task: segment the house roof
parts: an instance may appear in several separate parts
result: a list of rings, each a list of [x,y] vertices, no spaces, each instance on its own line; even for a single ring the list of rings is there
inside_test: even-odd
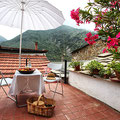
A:
[[[77,52],[86,47],[90,45],[86,42],[84,44],[80,46],[81,47],[71,52],[73,54]],[[98,39],[94,41],[102,40],[104,42],[106,41],[101,39],[102,38],[98,38]]]
[[[13,78],[13,76],[16,70],[19,69],[19,54],[4,53],[0,53],[0,71],[5,75],[3,76]],[[26,63],[26,58],[30,58],[31,63],[32,67],[33,68],[39,69],[38,70],[42,73],[46,72],[45,71],[45,67],[46,69],[48,62],[49,64],[49,61],[45,55],[35,54],[31,54],[33,55],[21,55],[21,66],[22,68],[25,67]]]
[[[82,46],[79,48],[73,51],[72,50],[72,54],[73,54],[79,51],[90,44],[87,43],[83,46]]]
[[[5,47],[0,46],[0,52],[4,52],[15,53],[19,53],[19,48]],[[47,53],[49,51],[47,50],[42,50],[28,49],[22,48],[21,52],[24,53]]]

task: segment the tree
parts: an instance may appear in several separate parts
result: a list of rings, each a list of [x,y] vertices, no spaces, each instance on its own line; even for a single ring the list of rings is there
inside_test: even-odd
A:
[[[96,39],[98,39],[98,35],[106,42],[106,48],[102,51],[105,52],[109,51],[113,53],[114,53],[115,56],[120,54],[120,49],[119,51],[118,47],[120,43],[120,0],[89,0],[88,4],[87,5],[84,10],[83,10],[79,8],[76,10],[72,10],[71,13],[71,18],[75,20],[78,26],[79,25],[85,23],[87,23],[94,22],[96,27],[95,27],[94,31],[98,31],[96,32],[99,34],[92,36],[92,34],[91,33],[85,34],[88,36],[84,39],[90,44],[94,44]]]

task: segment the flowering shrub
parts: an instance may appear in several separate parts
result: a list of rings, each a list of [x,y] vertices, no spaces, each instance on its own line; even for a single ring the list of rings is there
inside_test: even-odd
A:
[[[116,38],[112,38],[109,36],[107,40],[107,48],[104,49],[103,52],[108,52],[107,49],[114,48],[117,53],[117,50],[119,43],[120,40],[117,38],[120,38],[120,31],[117,36],[116,34]]]
[[[77,24],[78,25],[84,23],[84,22],[79,19],[79,12],[80,8],[78,8],[75,12],[74,8],[71,12],[71,18],[75,20]]]
[[[98,35],[96,35],[92,36],[91,32],[90,32],[86,34],[87,38],[86,36],[85,40],[88,44],[92,45],[97,42],[94,40],[98,39]]]
[[[96,39],[98,39],[98,35],[106,42],[106,48],[102,51],[105,52],[109,51],[112,52],[117,52],[120,39],[120,0],[89,0],[88,5],[86,6],[84,10],[83,10],[79,8],[76,10],[72,10],[71,13],[71,18],[75,20],[78,26],[79,25],[84,23],[88,23],[93,22],[95,23],[95,27],[94,31],[97,31],[98,34],[93,37],[91,33],[86,34],[87,37],[85,39],[90,45],[94,44]]]

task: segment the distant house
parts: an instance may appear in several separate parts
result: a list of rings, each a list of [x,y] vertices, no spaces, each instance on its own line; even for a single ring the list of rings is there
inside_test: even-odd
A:
[[[93,45],[88,45],[88,44],[78,49],[73,51],[72,54],[72,58],[78,60],[90,60],[102,53],[103,50],[106,46],[104,41],[100,40],[96,41],[97,42]]]
[[[12,78],[15,72],[19,67],[19,48],[2,47],[0,45],[0,71],[6,76],[4,77],[8,77]],[[26,63],[26,58],[30,58],[31,64],[33,68],[37,68],[39,71],[43,73],[44,71],[45,73],[45,69],[47,65],[49,62],[49,61],[46,56],[45,54],[49,51],[45,50],[38,50],[37,47],[37,43],[35,43],[35,50],[31,49],[22,49],[21,62],[21,67],[25,67]]]

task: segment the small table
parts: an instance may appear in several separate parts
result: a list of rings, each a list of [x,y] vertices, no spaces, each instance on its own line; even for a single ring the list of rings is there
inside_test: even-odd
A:
[[[16,106],[17,104],[17,95],[19,95],[21,93],[29,91],[33,91],[37,93],[39,95],[43,93],[44,91],[45,93],[45,88],[43,78],[42,73],[38,72],[40,71],[36,69],[32,74],[21,74],[17,69],[14,75],[12,83],[10,87],[9,94],[16,97]]]

